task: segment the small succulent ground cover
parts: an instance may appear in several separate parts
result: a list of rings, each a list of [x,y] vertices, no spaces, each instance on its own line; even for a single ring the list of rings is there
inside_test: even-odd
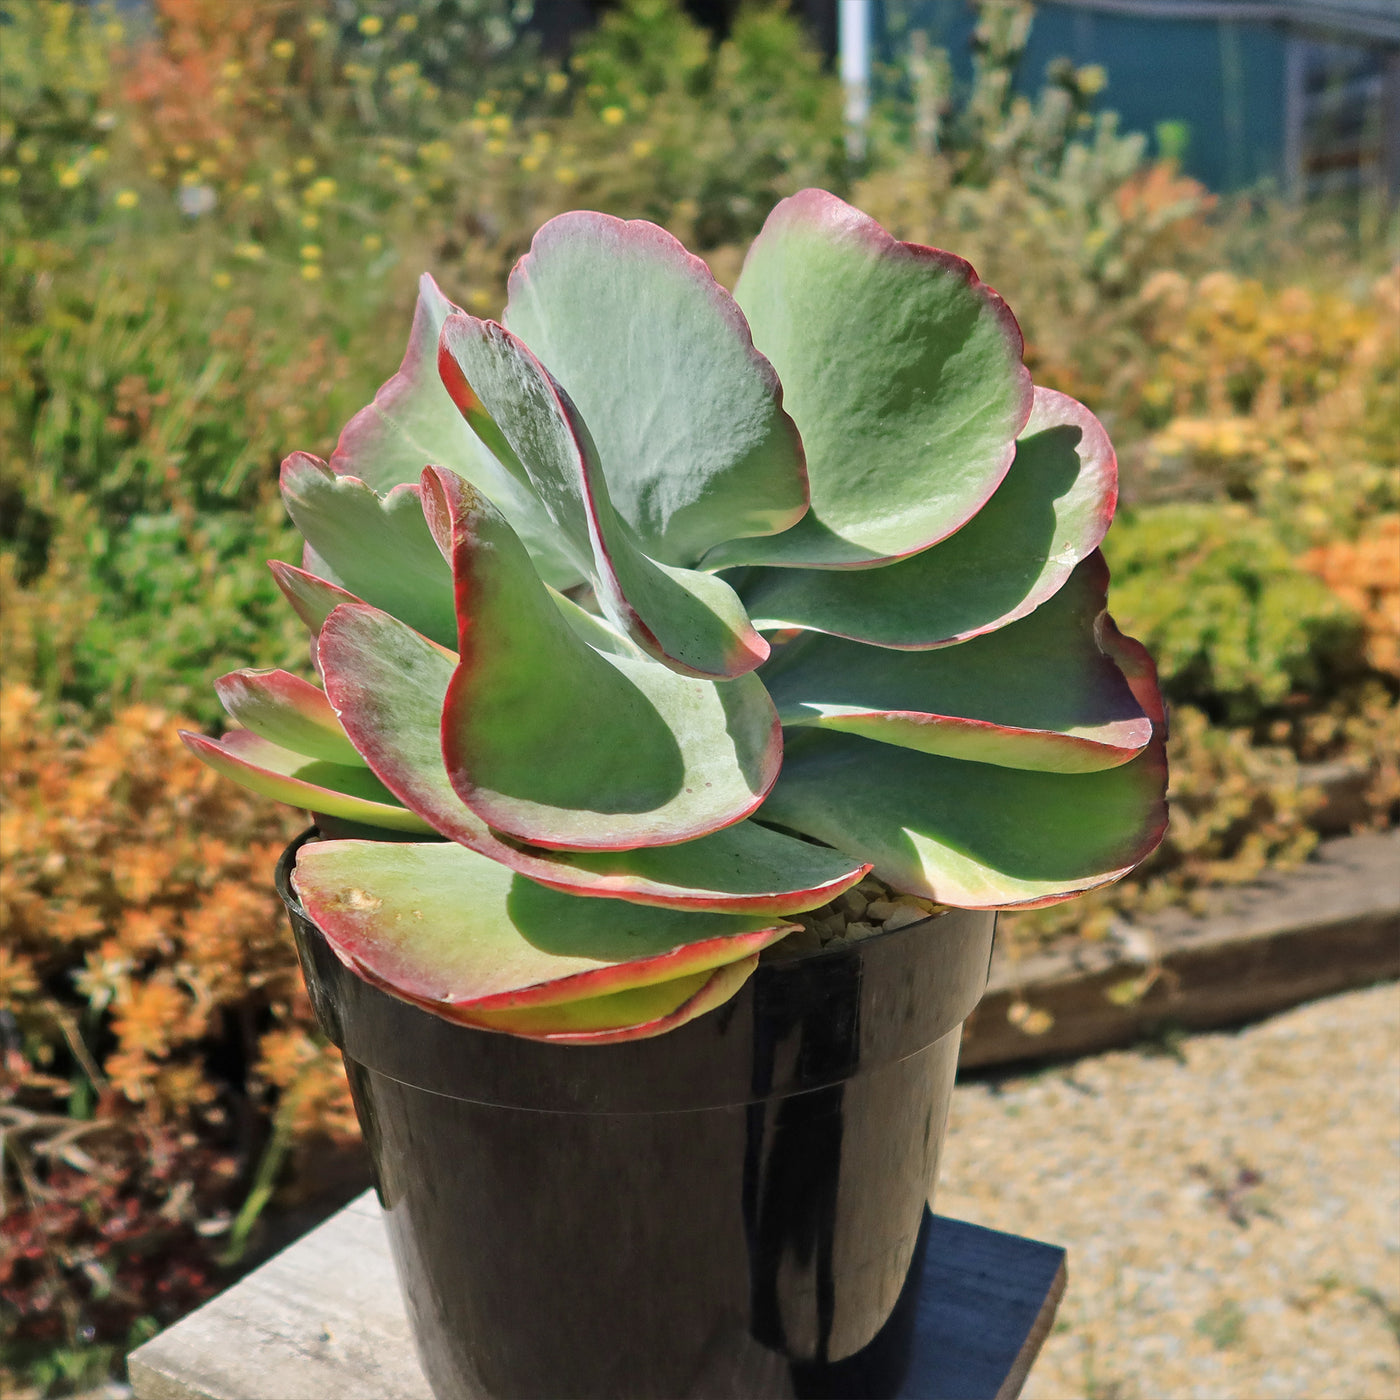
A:
[[[369,981],[458,1023],[567,1043],[598,1043],[665,1032],[734,995],[767,947],[901,926],[938,905],[1001,909],[1049,904],[1123,876],[1157,844],[1166,823],[1163,717],[1151,660],[1106,614],[1107,571],[1098,549],[1117,502],[1116,460],[1100,423],[1075,400],[1031,385],[1014,316],[955,255],[901,242],[831,194],[808,189],[778,204],[752,247],[733,297],[672,237],[653,225],[575,211],[545,224],[512,275],[502,324],[465,314],[425,276],[402,367],[345,429],[329,462],[296,453],[282,467],[282,496],[306,542],[302,567],[273,563],[278,583],[309,630],[320,686],[281,671],[235,671],[217,689],[237,727],[218,740],[187,734],[189,747],[229,777],[314,813],[325,838],[300,849],[293,883],[335,951]]]

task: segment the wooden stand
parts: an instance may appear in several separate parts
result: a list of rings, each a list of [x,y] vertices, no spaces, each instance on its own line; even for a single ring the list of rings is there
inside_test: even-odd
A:
[[[128,1368],[136,1400],[434,1400],[418,1366],[394,1274],[379,1206],[368,1192],[246,1278],[131,1354]],[[1053,1246],[934,1215],[930,1223],[918,1295],[913,1362],[898,1395],[901,1400],[1015,1400],[1050,1327],[1066,1282],[1065,1253]]]

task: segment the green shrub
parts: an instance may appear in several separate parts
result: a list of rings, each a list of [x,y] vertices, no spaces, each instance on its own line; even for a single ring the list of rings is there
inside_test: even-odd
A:
[[[1120,515],[1105,549],[1114,578],[1114,612],[1123,628],[1143,641],[1157,661],[1165,694],[1174,701],[1189,702],[1232,724],[1247,724],[1289,701],[1318,704],[1335,694],[1341,681],[1361,669],[1362,632],[1357,617],[1316,578],[1305,571],[1270,523],[1241,506],[1182,502]]]

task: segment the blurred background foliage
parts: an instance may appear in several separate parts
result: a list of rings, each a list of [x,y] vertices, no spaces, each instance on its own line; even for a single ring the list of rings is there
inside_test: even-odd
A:
[[[317,1041],[270,885],[271,863],[298,821],[203,771],[172,739],[176,711],[216,726],[211,677],[240,665],[306,667],[305,647],[262,562],[296,555],[276,494],[276,463],[293,447],[327,454],[342,423],[395,368],[422,268],[473,312],[498,312],[509,267],[550,215],[580,205],[663,223],[733,284],[746,245],[777,198],[814,183],[851,199],[900,235],[964,254],[1017,311],[1037,381],[1081,396],[1106,422],[1121,454],[1124,508],[1108,544],[1119,622],[1154,649],[1173,708],[1171,831],[1135,879],[1057,908],[1003,919],[1011,947],[1105,935],[1114,922],[1304,858],[1321,833],[1396,819],[1400,634],[1400,279],[1394,242],[1257,193],[1220,200],[1101,106],[1104,72],[1055,62],[1034,100],[1011,88],[1032,15],[1015,2],[981,5],[969,86],[938,50],[912,43],[898,96],[876,106],[860,159],[847,153],[841,88],[798,22],[778,3],[745,4],[720,42],[670,0],[624,0],[554,57],[532,42],[516,0],[157,0],[141,29],[96,5],[0,0],[0,740],[5,865],[0,877],[0,1130],[4,1135],[0,1312],[7,1378],[17,1392],[64,1394],[107,1372],[128,1344],[228,1280],[274,1187],[283,1205],[317,1190],[355,1133],[337,1063]]]

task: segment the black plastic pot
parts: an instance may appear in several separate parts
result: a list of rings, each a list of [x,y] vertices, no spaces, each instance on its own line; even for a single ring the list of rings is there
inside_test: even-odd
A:
[[[663,1037],[608,1046],[562,1048],[453,1025],[370,986],[341,963],[299,904],[289,882],[298,842],[285,852],[277,872],[316,1015],[345,1058],[423,1368],[438,1400],[501,1396],[578,1400],[894,1395],[904,1375],[913,1320],[911,1286],[950,1101],[961,1025],[985,989],[995,915],[961,910],[838,949],[765,961],[731,1002]]]

